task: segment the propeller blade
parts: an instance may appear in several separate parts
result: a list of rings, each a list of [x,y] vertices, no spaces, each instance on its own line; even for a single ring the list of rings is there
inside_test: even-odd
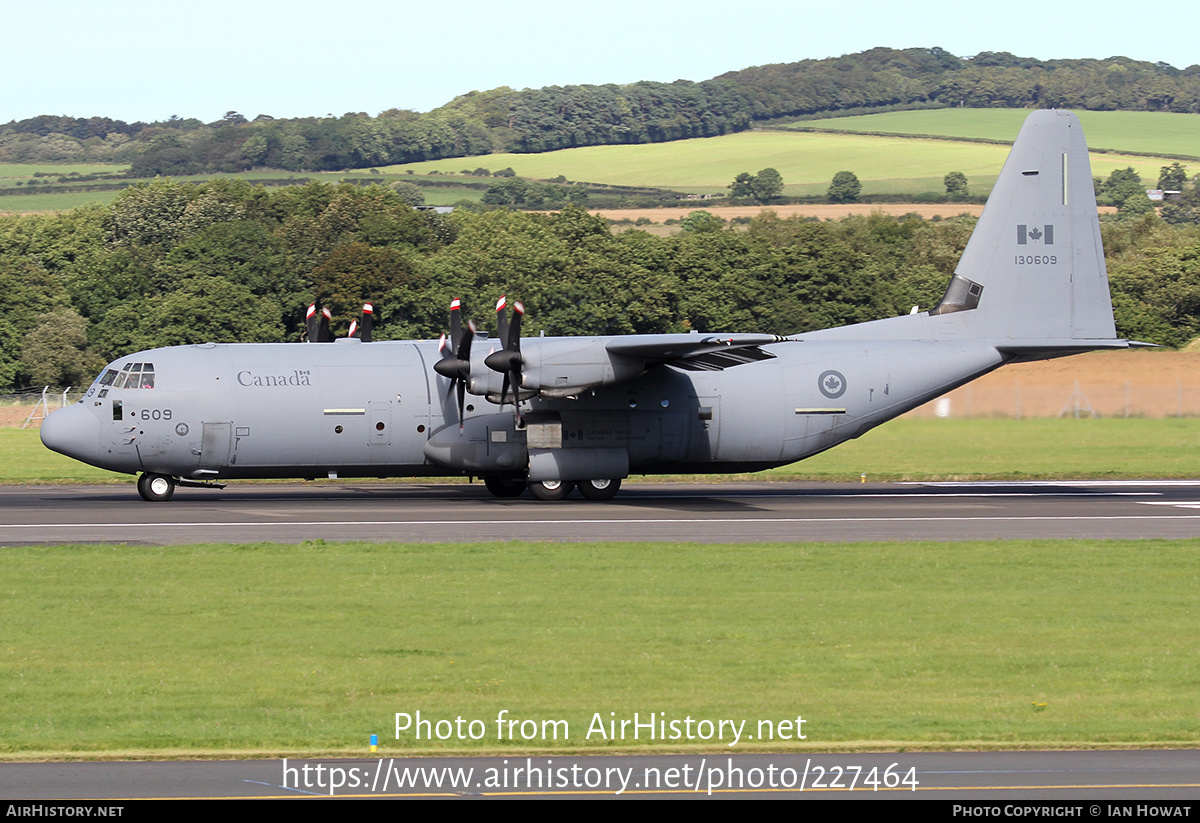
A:
[[[519,352],[520,348],[520,330],[524,312],[524,308],[522,303],[518,301],[514,301],[513,308],[512,320],[509,325],[508,338],[505,342],[506,349]]]
[[[502,295],[497,302],[496,308],[497,320],[497,337],[501,342],[505,346],[508,334],[508,321],[506,311],[506,296]]]
[[[327,306],[321,309],[319,318],[318,337],[318,342],[332,342],[332,336],[330,328],[330,324],[332,317],[331,311]]]
[[[317,306],[315,301],[308,308],[306,314],[306,333],[308,342],[318,342],[318,337],[319,331],[317,315]]]
[[[465,405],[465,399],[466,379],[460,379],[455,382],[457,397],[458,411],[460,426],[460,435],[463,430],[464,425]]]
[[[451,300],[450,309],[450,338],[452,351],[457,352],[460,344],[462,335],[461,320],[461,301],[458,297]]]
[[[367,343],[372,342],[373,324],[373,304],[369,302],[363,304],[362,313],[361,331],[360,335],[362,342]]]

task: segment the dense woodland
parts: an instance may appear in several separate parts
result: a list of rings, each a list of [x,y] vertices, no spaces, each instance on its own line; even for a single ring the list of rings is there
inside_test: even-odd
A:
[[[495,211],[442,215],[414,210],[388,187],[312,184],[274,190],[221,178],[201,185],[158,181],[126,189],[113,203],[56,214],[0,217],[0,387],[83,384],[110,358],[148,347],[208,341],[300,341],[305,308],[315,297],[331,307],[340,334],[367,298],[377,305],[379,339],[434,338],[444,330],[449,299],[461,296],[486,331],[494,299],[503,292],[526,302],[528,334],[611,334],[697,330],[791,333],[893,315],[936,304],[974,226],[970,217],[935,221],[878,214],[832,222],[778,218],[770,212],[736,228],[700,211],[672,238],[633,229],[614,234],[607,222],[574,205],[552,214]],[[1151,211],[1105,222],[1104,237],[1120,335],[1175,346],[1200,334],[1200,226],[1170,224]],[[1200,206],[1193,181],[1180,208]]]
[[[236,111],[211,124],[181,117],[155,123],[127,123],[102,117],[42,116],[0,125],[0,162],[35,163],[92,162],[131,163],[133,176],[177,175],[271,168],[293,171],[351,169],[503,151],[536,152],[590,145],[657,142],[735,132],[772,120],[903,107],[1058,107],[1091,110],[1138,110],[1200,113],[1200,64],[1183,68],[1122,58],[1040,61],[991,51],[963,59],[939,49],[875,49],[842,57],[748,68],[701,82],[640,82],[627,85],[572,86],[519,90],[503,88],[465,94],[428,114],[394,109],[372,116],[362,112],[320,118],[276,119],[263,113],[251,120]]]

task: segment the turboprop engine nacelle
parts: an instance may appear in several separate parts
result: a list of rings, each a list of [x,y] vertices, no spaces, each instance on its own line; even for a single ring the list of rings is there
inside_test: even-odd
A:
[[[534,338],[526,340],[520,354],[522,363],[520,385],[522,391],[535,392],[544,398],[567,398],[596,387],[635,378],[647,369],[643,360],[610,353],[600,338],[562,338],[546,339]]]

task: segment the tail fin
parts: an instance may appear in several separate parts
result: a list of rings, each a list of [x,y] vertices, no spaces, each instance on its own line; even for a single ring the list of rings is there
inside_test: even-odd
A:
[[[1079,121],[1071,111],[1044,110],[1031,113],[1023,125],[943,299],[930,315],[957,313],[966,336],[1027,343],[1016,348],[1036,348],[1037,341],[1056,342],[1059,346],[1072,340],[1113,340],[1115,330],[1087,147]]]

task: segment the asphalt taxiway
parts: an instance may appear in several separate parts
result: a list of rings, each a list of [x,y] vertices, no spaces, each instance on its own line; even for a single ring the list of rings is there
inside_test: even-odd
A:
[[[339,484],[231,485],[224,490],[180,488],[168,503],[146,503],[131,486],[6,487],[0,490],[0,545],[93,542],[141,544],[331,540],[469,541],[503,539],[575,541],[678,541],[691,542],[933,540],[1050,538],[1175,538],[1200,536],[1200,481],[1069,481],[1020,483],[817,484],[799,483],[627,484],[616,499],[602,504],[573,497],[557,502],[494,498],[479,484]]]

